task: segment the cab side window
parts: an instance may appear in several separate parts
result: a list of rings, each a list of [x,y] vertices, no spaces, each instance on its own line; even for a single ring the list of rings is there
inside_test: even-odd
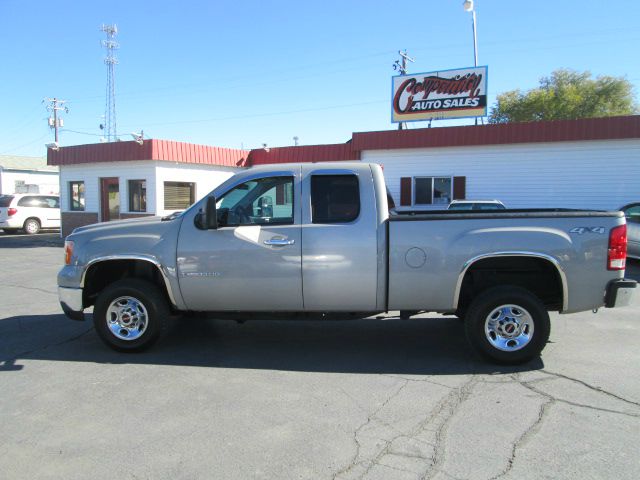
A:
[[[293,224],[293,215],[294,201],[293,188],[294,180],[292,176],[278,176],[276,177],[266,177],[248,181],[235,187],[220,198],[217,203],[218,223],[220,227],[229,226],[254,225],[280,225]]]

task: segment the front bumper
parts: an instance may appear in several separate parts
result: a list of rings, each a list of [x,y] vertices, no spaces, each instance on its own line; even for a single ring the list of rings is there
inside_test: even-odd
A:
[[[60,304],[66,316],[71,319],[80,321],[84,320],[83,303],[83,290],[80,288],[76,288],[58,287],[58,293]]]
[[[633,293],[636,288],[637,284],[636,280],[621,279],[617,280],[613,280],[608,284],[605,297],[605,307],[610,308],[627,306],[630,304]]]

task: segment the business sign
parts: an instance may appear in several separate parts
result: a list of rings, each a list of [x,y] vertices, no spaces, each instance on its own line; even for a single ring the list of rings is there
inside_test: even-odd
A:
[[[417,74],[396,76],[392,78],[392,122],[417,121],[431,119],[446,119],[483,116],[487,115],[487,67],[483,66]]]

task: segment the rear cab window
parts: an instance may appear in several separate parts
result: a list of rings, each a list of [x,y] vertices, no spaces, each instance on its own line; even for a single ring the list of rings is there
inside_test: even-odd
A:
[[[360,197],[358,177],[352,174],[342,174],[340,175],[312,175],[311,180],[311,193],[312,223],[316,224],[339,223],[348,223],[356,220],[360,213]]]

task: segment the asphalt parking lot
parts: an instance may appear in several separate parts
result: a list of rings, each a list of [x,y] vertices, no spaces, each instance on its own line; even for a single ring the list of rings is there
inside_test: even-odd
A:
[[[57,233],[34,236],[0,236],[0,479],[133,479],[252,478],[275,479],[537,479],[640,478],[638,447],[640,440],[640,294],[628,308],[570,315],[552,314],[552,338],[540,360],[518,368],[501,368],[481,363],[468,350],[460,322],[454,318],[427,314],[406,322],[392,316],[383,321],[319,322],[233,322],[184,318],[174,323],[165,341],[144,354],[119,354],[106,348],[95,335],[91,323],[66,320],[57,303],[56,274],[64,258]],[[627,275],[640,280],[640,265],[633,261]]]

